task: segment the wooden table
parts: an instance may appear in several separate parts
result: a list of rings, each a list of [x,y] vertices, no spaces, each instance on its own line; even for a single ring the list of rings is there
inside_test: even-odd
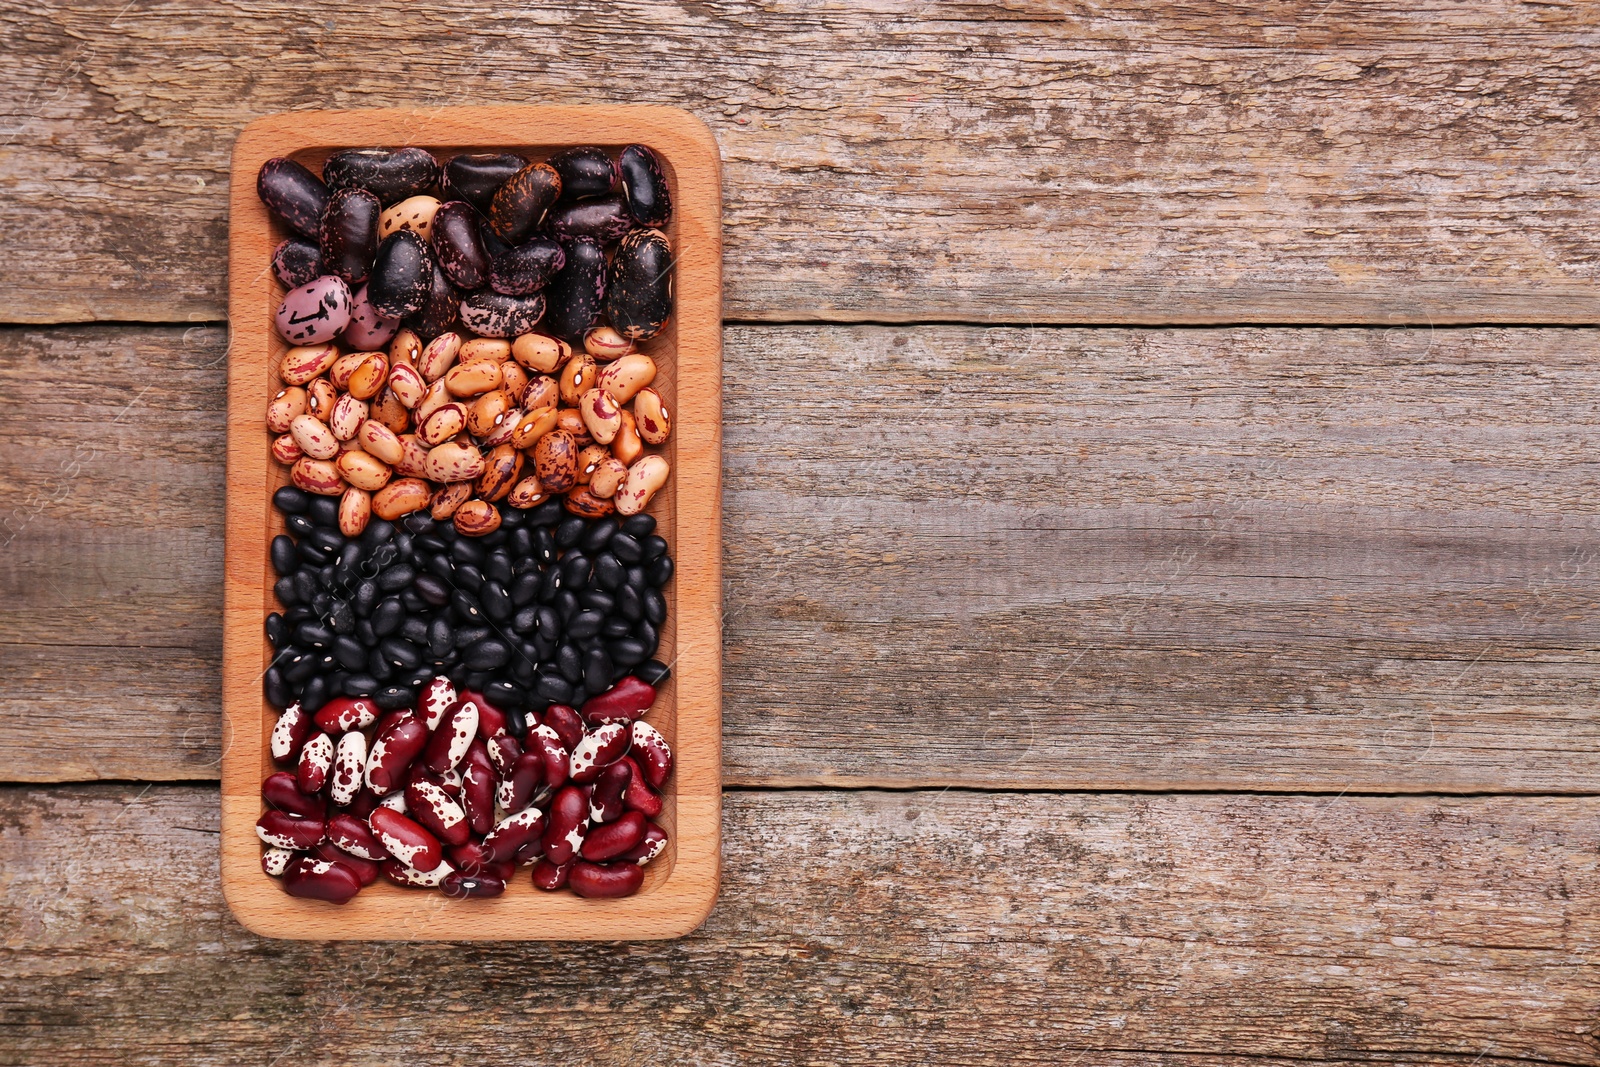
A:
[[[24,0],[0,10],[0,203],[6,204],[0,338],[0,763],[11,786],[0,794],[1,1063],[1181,1064],[1600,1064],[1600,602],[1600,330],[1600,202],[1595,191],[1600,15],[1558,2],[960,3],[523,5]],[[726,158],[726,876],[722,901],[702,931],[674,944],[301,944],[258,940],[232,921],[215,888],[227,161],[234,133],[254,115],[297,107],[603,101],[678,103],[713,125]]]

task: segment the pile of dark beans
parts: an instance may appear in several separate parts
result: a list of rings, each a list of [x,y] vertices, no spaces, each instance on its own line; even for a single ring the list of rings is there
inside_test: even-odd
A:
[[[270,545],[278,598],[286,610],[268,615],[265,632],[277,652],[262,680],[267,701],[277,709],[296,702],[315,710],[335,696],[366,697],[385,710],[415,707],[422,689],[436,676],[447,676],[507,711],[507,732],[522,737],[527,715],[555,704],[578,706],[629,674],[658,686],[670,672],[655,656],[667,606],[661,590],[673,576],[673,560],[650,515],[589,519],[569,514],[554,498],[525,511],[501,503],[501,527],[486,536],[469,538],[421,510],[392,523],[375,518],[356,539],[339,531],[337,500],[285,486],[272,498],[290,529]]]

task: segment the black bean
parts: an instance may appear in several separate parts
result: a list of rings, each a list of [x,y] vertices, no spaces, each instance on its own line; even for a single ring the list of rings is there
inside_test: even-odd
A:
[[[487,671],[504,666],[510,659],[510,650],[506,643],[496,638],[491,637],[477,642],[464,650],[463,661],[469,669]]]
[[[644,538],[654,533],[657,523],[655,518],[648,514],[638,514],[624,518],[621,522],[621,530],[626,533],[637,538]]]
[[[525,736],[528,728],[526,715],[520,707],[509,706],[505,709],[506,731],[513,737],[521,738]],[[490,683],[489,692],[490,700],[495,699],[492,695],[495,686],[508,686],[503,682]],[[501,700],[509,705],[509,699],[502,697]]]
[[[587,528],[581,542],[583,549],[592,554],[596,554],[604,550],[611,539],[618,531],[620,527],[619,521],[612,517],[606,517],[596,521]]]
[[[659,634],[657,628],[648,621],[641,620],[634,627],[633,635],[646,646],[647,655],[653,655],[659,644]]]
[[[327,615],[331,612],[334,602],[334,598],[326,592],[320,592],[312,598],[311,606],[317,617],[327,622]]]
[[[511,599],[505,590],[498,582],[485,581],[479,592],[479,600],[485,616],[495,622],[506,622],[511,618],[513,609]]]
[[[536,630],[539,635],[550,640],[559,640],[563,631],[564,625],[560,614],[553,606],[543,605],[537,609],[537,623]]]
[[[578,599],[581,607],[594,610],[603,615],[610,615],[615,610],[615,599],[613,595],[599,588],[592,587],[585,589],[578,594]]]
[[[327,616],[329,625],[339,634],[348,635],[355,633],[357,620],[351,605],[347,601],[335,599]]]
[[[429,624],[428,633],[428,645],[430,654],[436,659],[447,655],[454,646],[455,631],[446,618],[437,617]]]
[[[422,656],[419,648],[408,641],[395,638],[390,638],[381,642],[378,648],[386,660],[392,664],[403,669],[414,668],[422,662]]]
[[[420,613],[426,611],[430,605],[414,589],[408,588],[401,592],[400,597],[402,604],[409,613]]]
[[[457,564],[470,564],[481,567],[486,558],[486,551],[473,539],[459,538],[450,547],[450,555]]]
[[[307,605],[298,604],[289,608],[284,614],[285,621],[289,628],[297,627],[301,623],[314,620],[318,617]]]
[[[394,524],[388,521],[374,518],[370,521],[359,539],[364,548],[369,549],[395,538],[396,528]]]
[[[512,561],[531,556],[533,552],[534,533],[531,528],[524,525],[513,529],[507,539],[506,552]],[[526,511],[514,508],[503,508],[503,524],[508,523],[513,516],[520,518],[525,517]]]
[[[511,669],[512,676],[520,685],[531,686],[537,679],[540,656],[539,651],[530,641],[518,645]]]
[[[652,686],[659,686],[669,678],[671,673],[670,668],[659,660],[652,659],[636,666],[633,672],[636,677]]]
[[[674,570],[674,564],[670,556],[664,556],[647,565],[645,574],[648,584],[658,588],[664,586],[671,580]]]
[[[320,657],[302,652],[291,659],[282,669],[285,680],[291,684],[298,686],[303,685],[317,673],[320,663]]]
[[[283,644],[286,632],[283,614],[276,612],[271,612],[265,620],[265,634],[271,644],[276,648]]]
[[[623,149],[619,156],[617,166],[622,190],[626,198],[628,209],[634,220],[642,226],[659,227],[671,218],[671,202],[669,188],[663,169],[654,152],[645,145],[631,144]]]
[[[546,501],[529,511],[528,521],[538,526],[553,526],[564,520],[566,513],[561,499],[557,497]]]
[[[457,649],[464,649],[491,636],[493,632],[488,626],[461,626],[456,629],[454,644]]]
[[[387,636],[399,628],[405,617],[405,611],[399,598],[391,596],[380,602],[375,608],[371,617],[372,628],[380,637]]]
[[[431,605],[436,606],[442,606],[450,601],[450,586],[444,581],[432,574],[421,574],[414,580],[413,587],[421,597]]]
[[[643,549],[641,543],[636,538],[620,531],[611,538],[609,546],[611,552],[621,561],[628,564],[639,563],[643,557]]]
[[[365,666],[372,677],[383,683],[394,681],[394,670],[392,665],[379,648],[373,648],[368,653]]]
[[[274,586],[274,591],[277,598],[284,607],[291,608],[300,602],[299,587],[294,577],[285,577],[278,580]]]
[[[604,637],[612,639],[628,636],[633,630],[633,622],[620,614],[606,619],[600,631]]]
[[[510,552],[505,547],[489,553],[483,567],[483,571],[485,578],[498,582],[504,586],[509,586],[513,579],[513,572]]]
[[[343,544],[343,537],[338,531],[338,501],[333,497],[317,495],[308,502],[306,513],[308,517],[322,529],[312,535],[331,549],[335,550]]]
[[[641,564],[627,567],[626,574],[626,582],[636,590],[642,592],[648,585],[644,568]]]
[[[576,591],[582,589],[587,584],[591,566],[589,559],[581,552],[574,550],[569,552],[560,560],[561,588]]]
[[[425,566],[429,572],[449,583],[453,583],[455,576],[455,564],[447,552],[442,552],[427,559]]]
[[[582,146],[565,149],[551,156],[548,162],[561,178],[560,200],[564,202],[585,198],[605,195],[617,191],[619,176],[617,165],[606,151],[596,147]]]
[[[549,603],[553,601],[561,588],[561,578],[559,566],[552,566],[543,574],[537,600],[541,603]]]
[[[330,190],[365,189],[388,205],[428,191],[440,177],[440,167],[436,158],[426,150],[416,146],[396,149],[379,148],[343,150],[329,157],[323,166],[323,178]]]
[[[416,668],[402,672],[397,672],[401,678],[401,684],[414,689],[427,685],[434,678],[434,672],[428,665],[423,665]]]
[[[316,580],[324,587],[331,587],[334,581],[336,569],[334,563],[328,563],[316,569],[315,576]],[[305,573],[304,569],[301,573]]]
[[[510,584],[509,591],[512,602],[516,607],[523,607],[532,604],[537,598],[540,587],[543,581],[543,576],[537,571],[532,571],[517,576]]]
[[[548,660],[553,655],[559,639],[553,639],[541,634],[536,634],[532,643],[535,649],[535,659],[541,662]]]
[[[346,635],[335,635],[331,646],[333,653],[341,665],[352,671],[362,669],[367,663],[368,653],[358,640]]]
[[[592,637],[599,632],[605,618],[603,614],[595,610],[585,609],[578,612],[573,618],[567,629],[568,635],[576,639]]]
[[[627,580],[626,568],[616,557],[608,553],[603,553],[595,559],[594,572],[595,581],[604,589],[614,591],[625,585]]]
[[[572,698],[573,688],[560,674],[548,673],[541,676],[536,685],[536,691],[542,697],[554,703],[565,704]]]
[[[414,536],[413,544],[416,549],[430,555],[442,552],[448,553],[451,544],[431,533]]]
[[[611,686],[615,668],[609,656],[604,649],[598,647],[589,651],[584,658],[584,680],[586,687],[597,692],[603,690]]]
[[[360,619],[357,624],[355,635],[365,646],[370,648],[376,646],[380,639],[369,619]]]
[[[266,701],[275,708],[282,709],[287,708],[293,699],[293,694],[277,667],[267,668],[263,675],[263,690]]]
[[[559,523],[553,534],[555,546],[561,548],[568,548],[578,543],[582,538],[587,528],[587,520],[577,516],[573,516]]]
[[[286,517],[286,525],[290,533],[296,536],[302,537],[310,535],[316,528],[312,520],[304,514],[291,514]]]
[[[279,511],[286,515],[298,515],[304,513],[310,503],[311,495],[292,486],[285,485],[276,490],[273,496],[273,502]]]
[[[361,581],[356,587],[352,599],[353,608],[359,616],[369,616],[380,598],[380,591],[376,583],[369,579]]]
[[[518,610],[513,617],[511,624],[514,631],[523,634],[532,634],[537,627],[538,608],[531,606]]]
[[[539,527],[533,532],[533,554],[541,564],[548,564],[555,560],[557,551],[554,535],[549,527]]]
[[[380,683],[378,679],[370,675],[355,673],[344,676],[341,688],[345,695],[353,697],[369,697],[378,690]]]
[[[296,549],[294,540],[287,535],[278,535],[272,541],[270,547],[270,559],[275,572],[281,576],[291,575],[299,566],[300,561]]]
[[[399,637],[417,646],[426,646],[428,642],[429,627],[427,621],[421,617],[411,616],[403,622],[398,633]]]
[[[480,210],[486,213],[496,190],[508,179],[528,164],[522,157],[512,154],[472,153],[454,156],[444,167],[442,180],[443,190],[448,198],[463,200]]]
[[[555,664],[560,673],[570,682],[577,684],[583,680],[584,666],[582,657],[578,650],[571,644],[565,644],[556,649]]]
[[[644,643],[635,638],[627,637],[609,643],[608,650],[613,661],[625,667],[632,667],[646,660],[653,650],[646,647]]]
[[[667,606],[664,596],[654,588],[647,588],[641,596],[641,600],[645,618],[657,627],[664,623],[667,613]]]
[[[310,679],[305,685],[300,694],[300,699],[304,710],[309,714],[315,714],[335,694],[329,683],[329,676],[319,675]]]
[[[369,558],[373,571],[381,570],[397,562],[399,558],[398,548],[390,542],[375,547],[370,554]]]
[[[380,589],[386,592],[396,592],[412,584],[417,576],[417,571],[413,566],[403,563],[397,563],[377,575],[377,583]]]
[[[426,511],[418,511],[405,516],[401,521],[402,526],[409,532],[419,535],[433,533],[437,524]]]
[[[416,700],[416,691],[401,685],[391,685],[378,688],[372,695],[372,699],[377,706],[385,710],[396,710],[413,706]]]
[[[572,619],[579,609],[577,598],[572,592],[565,590],[560,590],[550,605],[559,613],[564,625]]]
[[[485,671],[470,671],[460,676],[458,688],[468,690],[480,690],[490,681],[490,675]]]
[[[580,707],[593,695],[586,685],[579,685],[574,687],[571,700],[574,707]]]
[[[304,647],[320,649],[327,648],[331,646],[336,635],[330,628],[319,622],[307,622],[296,628],[295,635],[295,642]]]
[[[655,534],[641,539],[644,562],[651,562],[665,555],[669,546],[665,539]]]
[[[463,563],[457,565],[454,581],[456,585],[472,593],[477,593],[481,588],[484,582],[484,577],[481,570],[473,564]]]
[[[507,542],[509,545],[510,532],[526,524],[527,510],[517,508],[502,504],[498,508],[502,515],[502,530],[507,532]]]
[[[484,618],[478,602],[464,591],[457,589],[452,592],[451,607],[456,617],[463,622],[470,623],[481,623]]]
[[[295,546],[297,554],[302,560],[316,566],[320,566],[331,561],[333,557],[329,551],[308,538],[304,538]]]
[[[407,533],[400,533],[387,540],[393,543],[399,553],[399,558],[409,562],[414,558],[414,537]]]
[[[646,339],[654,337],[663,329],[672,309],[672,252],[666,236],[656,230],[640,229],[627,233],[617,248],[608,271],[605,285],[604,314],[612,326],[627,339]],[[592,210],[580,220],[594,227],[604,227],[607,221],[602,214]],[[555,220],[558,224],[568,221],[563,218]]]
[[[617,591],[617,612],[631,621],[636,622],[644,618],[644,606],[638,589],[631,585],[625,585]]]

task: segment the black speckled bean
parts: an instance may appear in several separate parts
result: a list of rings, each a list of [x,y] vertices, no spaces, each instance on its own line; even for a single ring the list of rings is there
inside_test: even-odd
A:
[[[302,165],[285,157],[278,157],[265,162],[258,173],[257,191],[259,197],[273,215],[298,234],[314,240],[318,238],[321,219],[329,198],[329,191],[324,182]]]
[[[452,283],[466,291],[480,288],[488,281],[491,262],[480,235],[478,210],[463,200],[454,200],[442,205],[434,216],[431,239],[438,263]]]
[[[619,181],[617,165],[605,150],[595,147],[574,147],[555,153],[548,161],[562,179],[561,198],[568,201],[605,195],[616,191]]]
[[[273,255],[272,266],[275,276],[286,289],[294,289],[308,284],[325,273],[318,244],[295,236],[280,243]]]
[[[636,230],[629,234],[618,247],[610,269],[604,301],[606,315],[612,326],[625,337],[638,340],[655,337],[664,328],[672,309],[672,253],[666,237],[658,230]]]
[[[574,344],[581,343],[583,335],[597,320],[604,304],[606,277],[606,263],[604,250],[600,243],[589,239],[580,239],[564,243],[566,262],[544,291],[548,304],[544,324],[545,331]]]
[[[377,251],[377,226],[382,207],[377,197],[364,189],[342,189],[330,196],[323,214],[319,233],[321,254],[326,269],[353,285],[366,279]]]
[[[331,190],[358,188],[371,192],[388,205],[425,192],[433,187],[439,176],[439,164],[432,154],[422,148],[409,147],[398,149],[356,149],[340,152],[328,158],[323,168],[323,179]]]
[[[434,262],[431,287],[421,310],[405,318],[405,323],[426,342],[449,330],[456,322],[459,309],[459,296],[438,264]]]
[[[481,336],[495,338],[511,338],[530,332],[538,325],[546,310],[546,298],[541,292],[526,296],[510,296],[488,290],[480,290],[460,301],[460,318],[466,327]]]
[[[516,243],[530,232],[543,225],[546,217],[560,195],[562,182],[556,171],[546,163],[533,163],[525,167],[503,183],[492,198],[489,211],[490,228],[504,241]]]
[[[563,238],[590,238],[607,245],[614,244],[632,229],[634,223],[621,196],[613,195],[559,205],[550,215],[549,225],[553,232]]]
[[[464,201],[483,212],[488,211],[494,195],[501,185],[528,164],[527,160],[515,154],[469,153],[453,157],[444,167],[442,181],[443,190],[447,197]]]
[[[644,145],[635,144],[624,147],[618,162],[621,183],[630,213],[639,224],[650,227],[663,226],[671,217],[671,201],[667,181],[659,161],[653,151]]]
[[[421,311],[429,295],[434,269],[433,256],[426,242],[412,230],[404,229],[395,232],[383,241],[376,253],[367,286],[367,298],[374,309],[385,316],[395,318]]]
[[[542,290],[565,264],[566,254],[559,242],[546,238],[536,238],[510,249],[493,259],[488,282],[495,291],[509,295],[526,295]]]

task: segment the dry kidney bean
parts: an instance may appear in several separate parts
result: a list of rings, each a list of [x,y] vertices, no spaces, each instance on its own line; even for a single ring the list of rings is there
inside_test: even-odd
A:
[[[547,823],[542,812],[535,808],[525,808],[520,811],[507,816],[484,837],[482,844],[485,857],[492,862],[512,861],[518,851],[531,841],[539,839],[545,834]]]
[[[284,157],[267,160],[258,173],[257,193],[259,197],[273,215],[300,235],[314,239],[318,237],[319,227],[330,194],[324,182],[298,162]]]
[[[466,815],[460,804],[449,796],[441,786],[427,780],[414,780],[407,785],[405,794],[409,815],[446,845],[462,845],[469,839],[471,831]]]
[[[566,887],[573,861],[562,864],[553,863],[547,858],[541,858],[533,865],[532,878],[534,885],[538,888],[549,891],[555,891]]]
[[[422,764],[435,773],[441,773],[455,768],[461,763],[477,734],[479,722],[479,703],[471,699],[462,699],[447,713],[433,733],[423,756]]]
[[[664,798],[649,787],[645,780],[643,772],[637,760],[630,756],[625,756],[620,762],[630,763],[632,767],[632,775],[623,797],[624,807],[629,810],[637,811],[649,818],[657,818],[664,809]]]
[[[320,791],[327,780],[334,759],[334,744],[327,734],[319,733],[307,742],[301,751],[297,767],[297,779],[300,790],[307,794],[314,794]]]
[[[630,851],[643,842],[647,827],[646,817],[635,811],[628,811],[612,822],[592,827],[585,839],[581,851],[583,859],[593,862],[601,862],[618,857]]]
[[[554,864],[568,863],[577,856],[589,827],[588,814],[588,799],[585,790],[575,785],[567,785],[558,791],[551,802],[546,827],[542,834],[543,853]]]
[[[354,898],[361,888],[359,878],[351,869],[339,863],[303,856],[290,863],[282,878],[283,888],[291,896],[322,900],[337,904],[343,904]]]
[[[331,190],[365,189],[390,204],[424,193],[436,183],[440,172],[439,164],[433,155],[422,148],[408,147],[399,149],[357,149],[341,151],[329,157],[323,166],[323,180]]]
[[[567,239],[592,239],[604,245],[614,244],[633,229],[634,223],[621,196],[604,196],[559,205],[550,213],[549,227],[557,236]]]
[[[320,247],[326,269],[346,283],[355,284],[367,279],[377,251],[377,226],[382,207],[377,197],[362,189],[348,188],[336,191],[330,196],[321,220]]]
[[[513,154],[475,153],[454,156],[444,167],[442,186],[448,195],[464,200],[482,212],[487,212],[497,189],[528,164],[522,157]]]
[[[591,790],[589,804],[589,819],[591,824],[596,826],[616,821],[624,811],[623,797],[632,780],[636,765],[630,760],[623,758],[603,769]]]
[[[647,826],[643,840],[634,848],[615,857],[618,862],[631,862],[643,867],[656,858],[664,851],[668,841],[668,836],[664,830],[653,824]]]
[[[329,840],[325,840],[309,850],[311,857],[318,860],[335,863],[349,870],[356,875],[359,884],[363,887],[370,885],[379,878],[380,868],[379,863],[367,860],[344,851]]]
[[[397,861],[415,870],[425,873],[432,871],[442,862],[442,850],[439,840],[411,818],[380,804],[369,817],[369,824],[385,850]]]
[[[593,147],[574,147],[555,153],[548,162],[561,178],[561,200],[569,201],[606,195],[616,190],[619,179],[617,165],[604,150]]]
[[[656,229],[630,231],[618,247],[606,283],[604,312],[612,325],[625,337],[636,340],[654,338],[664,328],[672,307],[671,249],[665,236]]]
[[[367,285],[368,299],[375,310],[381,315],[397,318],[420,311],[426,302],[431,287],[434,260],[430,248],[421,236],[410,230],[398,230],[383,240],[376,253]]]
[[[301,818],[321,820],[327,818],[327,802],[321,795],[309,795],[299,790],[296,775],[285,770],[269,775],[262,783],[262,799],[273,808]]]
[[[278,245],[273,255],[272,264],[274,274],[286,289],[293,289],[307,284],[324,273],[319,246],[311,242],[298,238],[289,238]]]
[[[539,753],[529,752],[517,757],[509,774],[503,777],[497,788],[496,801],[500,808],[511,813],[520,812],[530,804],[543,779],[543,763]]]
[[[298,850],[309,849],[324,838],[326,824],[320,819],[299,817],[280,810],[269,810],[261,815],[256,825],[257,837],[267,845]]]
[[[409,867],[394,858],[382,862],[381,873],[385,879],[398,886],[409,888],[438,888],[452,874],[457,873],[446,863],[441,861],[438,866],[427,872],[418,871]]]
[[[572,866],[568,878],[568,886],[580,897],[599,899],[625,897],[637,892],[643,881],[643,868],[635,863],[622,863],[600,864],[578,859]]]
[[[524,296],[542,290],[565,264],[566,254],[559,242],[546,238],[536,238],[508,249],[493,257],[488,279],[490,286],[499,293],[516,296]]]
[[[672,752],[664,736],[649,723],[639,720],[631,724],[631,753],[639,763],[650,786],[659,790],[670,775],[673,764]]]
[[[366,785],[381,796],[400,786],[405,772],[428,743],[430,733],[422,720],[411,715],[395,723],[374,742],[367,762]]]
[[[265,873],[273,877],[279,877],[284,874],[290,863],[294,860],[296,853],[288,849],[275,846],[268,846],[262,854],[262,866]]]
[[[367,860],[378,861],[388,858],[388,854],[363,818],[351,813],[337,813],[327,821],[326,832],[329,840],[348,853]]]
[[[461,899],[498,896],[504,893],[506,886],[505,881],[489,873],[472,875],[456,872],[446,877],[441,884],[444,894],[452,899]]]
[[[342,735],[335,748],[332,775],[329,785],[329,795],[335,805],[348,807],[363,784],[367,747],[366,736],[358,730],[351,730]]]
[[[671,214],[671,201],[667,182],[660,163],[654,152],[644,145],[634,144],[624,148],[618,160],[618,170],[630,213],[641,226],[658,227],[666,224]]]
[[[281,713],[270,736],[270,749],[272,757],[280,762],[297,760],[302,746],[310,735],[314,725],[311,717],[304,712],[300,703],[295,701]]]
[[[645,714],[653,703],[657,695],[654,687],[631,675],[623,678],[609,689],[589,699],[581,709],[582,716],[589,724],[598,726],[608,723],[629,723]]]
[[[588,732],[572,751],[569,774],[571,781],[583,784],[593,783],[603,769],[628,752],[630,736],[627,727],[617,723],[608,723]]]
[[[486,834],[493,827],[496,777],[483,741],[475,740],[469,747],[462,769],[463,791],[461,801],[473,833]]]

